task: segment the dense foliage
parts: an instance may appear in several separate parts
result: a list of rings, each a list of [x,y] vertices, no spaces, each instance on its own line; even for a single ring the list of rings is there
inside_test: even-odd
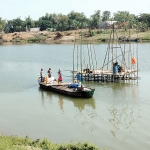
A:
[[[51,142],[46,139],[43,139],[41,142],[40,139],[34,140],[29,139],[29,137],[28,136],[24,138],[20,138],[16,136],[0,136],[0,150],[28,150],[32,149],[37,150],[98,150],[98,147],[97,147],[86,142],[87,143],[79,143],[59,144],[55,144]]]
[[[54,14],[56,13],[50,14],[46,13],[45,16],[40,17],[39,20],[33,20],[29,15],[24,21],[19,18],[18,18],[11,20],[4,20],[0,17],[0,31],[4,31],[5,33],[18,32],[23,31],[27,31],[34,27],[39,27],[41,31],[46,30],[54,31],[55,30],[59,31],[63,31],[89,28],[90,29],[97,29],[99,28],[99,24],[104,21],[118,21],[116,22],[120,25],[118,26],[124,27],[121,25],[125,25],[131,28],[139,28],[144,31],[148,29],[150,26],[150,14],[148,14],[144,13],[137,16],[126,11],[117,11],[119,12],[113,14],[113,17],[111,17],[111,12],[109,11],[104,11],[102,15],[100,10],[96,10],[90,17],[91,18],[87,18],[83,12],[81,13],[73,11],[66,15],[61,14]]]

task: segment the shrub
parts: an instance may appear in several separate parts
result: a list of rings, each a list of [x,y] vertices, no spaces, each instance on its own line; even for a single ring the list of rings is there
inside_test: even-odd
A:
[[[0,150],[28,150],[30,146],[30,149],[35,149],[50,150],[98,150],[98,147],[94,146],[87,142],[83,143],[75,143],[63,144],[57,145],[59,144],[53,144],[53,143],[49,141],[45,138],[40,142],[40,139],[34,140],[33,141],[27,136],[24,138],[20,138],[16,136],[0,136]]]

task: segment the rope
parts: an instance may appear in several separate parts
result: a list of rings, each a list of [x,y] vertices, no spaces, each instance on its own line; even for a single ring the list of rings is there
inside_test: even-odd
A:
[[[89,62],[90,69],[91,67],[90,57],[90,53],[89,50],[90,52],[88,45],[88,41],[86,37],[87,45],[88,52]]]
[[[94,71],[94,66],[92,53],[91,44],[90,42],[90,48],[91,56],[93,68]],[[90,69],[91,69],[91,68],[90,67]]]
[[[95,50],[93,40],[93,36],[92,39],[92,43],[94,51],[95,56],[96,68],[98,68],[97,63],[96,53]]]

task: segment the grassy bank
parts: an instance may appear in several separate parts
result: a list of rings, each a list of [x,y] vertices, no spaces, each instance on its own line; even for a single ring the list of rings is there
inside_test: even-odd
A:
[[[1,135],[0,138],[0,150],[98,150],[99,148],[91,144],[86,142],[87,143],[77,143],[61,144],[55,144],[51,142],[46,139],[40,140],[41,139],[33,140],[29,139],[29,137],[21,138],[20,138],[16,136],[5,136]],[[103,150],[105,150],[104,148]]]
[[[100,30],[98,29],[89,31],[89,29],[86,29],[82,30],[75,30],[60,32],[59,31],[55,32],[46,31],[36,32],[19,32],[4,34],[0,34],[0,43],[9,42],[16,43],[14,42],[29,43],[53,43],[57,42],[64,43],[69,42],[67,43],[74,42],[75,38],[78,40],[80,40],[82,34],[83,40],[84,41],[89,40],[89,39],[94,41],[95,42],[106,42],[109,40],[110,36],[110,29],[104,30]],[[136,39],[139,39],[140,42],[150,42],[150,31],[140,32],[137,33],[137,31],[133,29],[124,31],[123,29],[117,29],[117,35],[119,39],[121,37],[125,39],[129,39],[132,41],[136,41]],[[130,38],[129,36],[130,34]]]

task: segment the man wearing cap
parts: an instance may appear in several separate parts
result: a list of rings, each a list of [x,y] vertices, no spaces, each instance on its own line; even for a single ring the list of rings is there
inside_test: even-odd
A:
[[[42,67],[40,73],[41,81],[42,83],[43,73],[43,69]]]

